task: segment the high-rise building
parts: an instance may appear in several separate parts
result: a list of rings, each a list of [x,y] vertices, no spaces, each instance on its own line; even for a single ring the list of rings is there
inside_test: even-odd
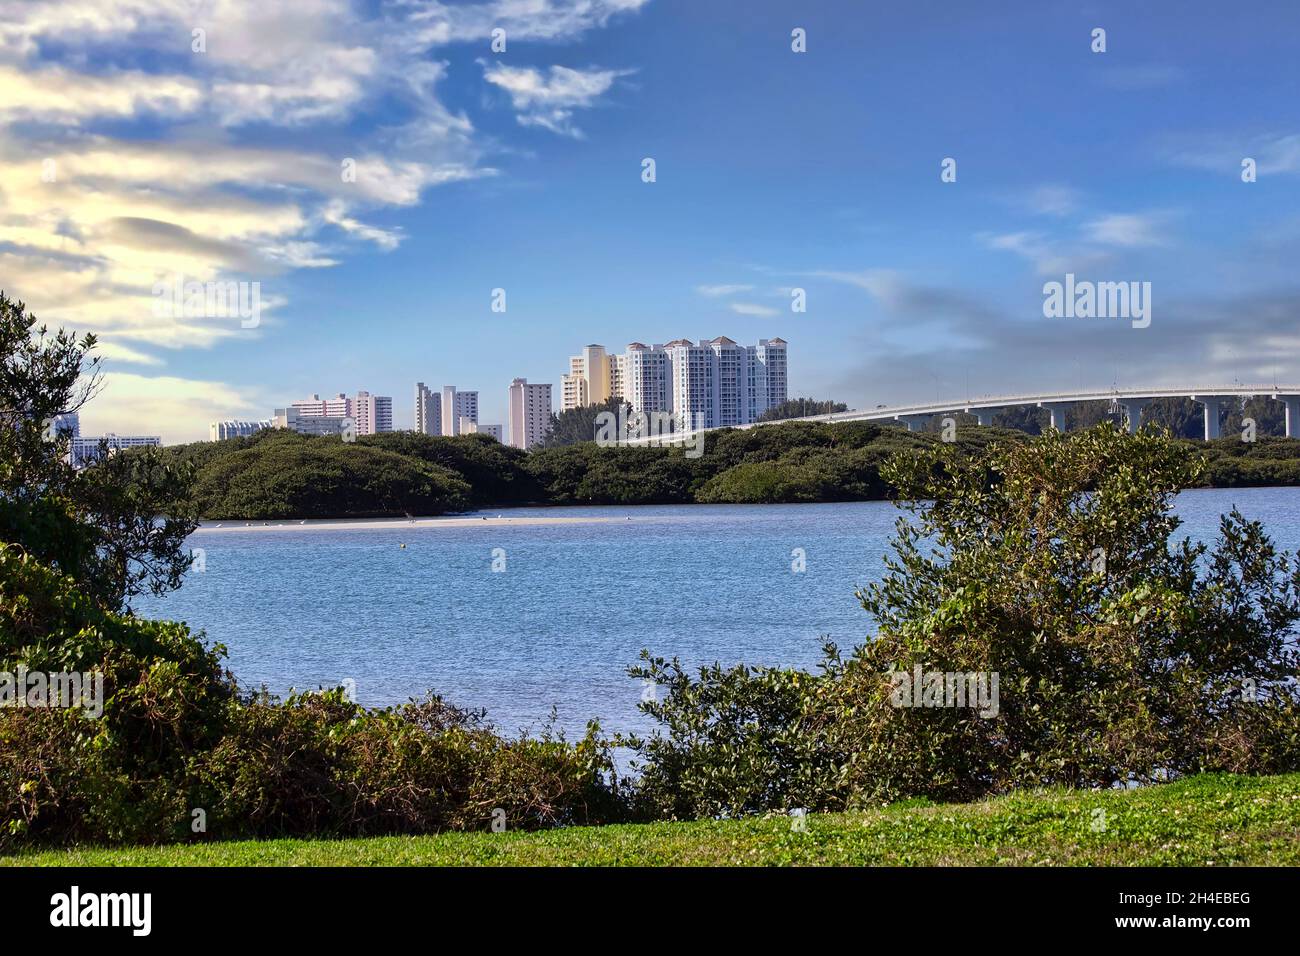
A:
[[[639,342],[628,344],[626,353],[616,356],[620,382],[616,395],[632,406],[633,412],[668,412],[672,410],[672,375],[667,352],[662,346],[649,347]]]
[[[327,417],[350,418],[354,417],[354,400],[339,392],[335,398],[321,399],[318,394],[313,394],[310,398],[293,402],[291,407],[296,408],[300,416],[307,417]]]
[[[161,436],[121,436],[109,433],[101,437],[77,437],[71,439],[68,455],[69,464],[79,468],[94,462],[103,454],[111,455],[123,449],[138,447],[161,447]]]
[[[760,339],[757,347],[748,347],[753,349],[755,362],[763,368],[766,381],[766,404],[759,409],[755,417],[767,408],[782,404],[788,399],[787,364],[788,343],[779,337],[768,340]]]
[[[561,410],[568,410],[582,407],[587,404],[586,399],[587,392],[584,371],[583,360],[581,356],[572,356],[569,361],[569,371],[561,376]]]
[[[415,386],[415,430],[421,434],[432,435],[440,435],[442,431],[441,425],[442,419],[441,412],[442,404],[440,395],[427,388],[423,382],[417,382]]]
[[[457,391],[456,386],[444,386],[442,392],[441,422],[443,435],[453,435],[460,434],[460,424],[462,417],[475,423],[478,421],[478,391]]]
[[[357,435],[368,435],[392,431],[392,398],[385,396],[375,396],[365,391],[359,391],[354,402],[354,417]]]
[[[583,348],[581,355],[570,357],[570,371],[561,379],[561,406],[563,410],[591,405],[601,404],[617,393],[616,388],[617,371],[614,362],[603,346],[594,344]]]
[[[589,346],[570,360],[570,371],[562,382],[562,410],[597,403],[592,394],[623,398],[635,412],[671,412],[686,427],[715,427],[747,424],[758,419],[766,409],[784,402],[787,396],[787,343],[782,339],[760,340],[757,346],[742,346],[722,335],[710,340],[678,339],[661,346],[632,342],[622,354],[606,357],[601,346]],[[602,382],[608,376],[609,392],[594,392],[589,369],[604,368],[598,376]]]
[[[671,369],[671,412],[686,428],[713,427],[717,424],[717,372],[716,355],[706,343],[696,345],[686,339],[677,339],[664,346]]]
[[[296,406],[275,409],[271,427],[279,429],[289,429],[305,435],[342,435],[347,432],[350,423],[355,430],[355,421],[349,416],[302,415]]]
[[[209,423],[209,441],[216,441],[239,437],[248,437],[260,430],[272,427],[272,423],[268,420],[256,421],[239,421],[229,420]]]
[[[526,450],[539,443],[549,431],[552,408],[552,385],[538,383],[530,384],[523,378],[516,378],[511,383],[508,393],[508,411],[509,445]]]
[[[270,427],[291,428],[304,434],[337,434],[347,429],[347,423],[351,421],[353,434],[366,435],[392,431],[392,398],[373,394],[361,389],[354,398],[340,392],[334,397],[323,399],[316,393],[285,408],[275,410],[275,418]],[[330,422],[311,424],[307,419],[330,419]],[[421,386],[417,385],[417,417],[418,413],[418,392]]]

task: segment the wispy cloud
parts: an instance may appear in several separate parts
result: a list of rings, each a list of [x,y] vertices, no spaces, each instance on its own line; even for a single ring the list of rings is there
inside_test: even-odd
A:
[[[1207,135],[1190,138],[1182,137],[1177,140],[1165,139],[1161,152],[1168,161],[1176,165],[1221,173],[1233,177],[1240,177],[1243,158],[1255,159],[1259,176],[1300,174],[1300,133],[1273,134],[1262,135],[1237,135],[1227,134]]]
[[[1028,190],[1022,198],[1023,205],[1035,214],[1060,217],[1069,215],[1077,210],[1080,204],[1080,195],[1078,191],[1069,187],[1058,185],[1039,185]]]
[[[1084,237],[1095,243],[1123,247],[1162,246],[1168,241],[1164,232],[1165,215],[1161,214],[1107,214],[1091,220],[1084,225]]]
[[[733,312],[740,315],[768,317],[778,315],[780,311],[771,307],[754,303],[734,302],[729,304],[729,309]]]
[[[591,108],[613,85],[618,78],[633,72],[628,70],[581,70],[555,65],[546,73],[532,67],[515,67],[497,63],[491,64],[483,63],[485,80],[508,93],[520,125],[541,127],[561,135],[582,138],[584,134],[573,122],[573,110]]]
[[[1167,246],[1173,241],[1169,225],[1175,214],[1168,211],[1134,213],[1106,213],[1092,216],[1081,223],[1071,222],[1051,231],[1036,228],[1004,232],[979,232],[974,239],[987,248],[1012,253],[1031,263],[1039,275],[1059,275],[1068,272],[1080,273],[1107,267],[1113,264],[1120,251]]]
[[[695,287],[698,293],[707,297],[724,297],[752,290],[753,286],[749,284],[717,284],[715,285],[702,285]]]

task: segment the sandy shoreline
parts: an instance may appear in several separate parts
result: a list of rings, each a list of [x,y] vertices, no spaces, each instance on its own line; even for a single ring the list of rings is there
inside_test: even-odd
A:
[[[204,521],[194,533],[214,532],[341,530],[416,530],[475,527],[532,526],[575,524],[621,523],[632,520],[628,517],[619,518],[598,516],[582,517],[513,517],[454,516],[446,517],[360,519],[284,519],[265,521]]]

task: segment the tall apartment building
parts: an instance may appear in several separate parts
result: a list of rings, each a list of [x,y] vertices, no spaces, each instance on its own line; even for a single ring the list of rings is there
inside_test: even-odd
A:
[[[368,435],[393,431],[392,398],[387,396],[376,396],[364,391],[359,391],[354,401],[354,417],[357,435]]]
[[[474,423],[478,423],[478,391],[457,391],[456,386],[444,386],[442,393],[441,422],[443,435],[456,435],[461,433],[461,419],[467,419]]]
[[[608,354],[603,346],[594,344],[583,348],[581,355],[570,357],[570,371],[562,377],[561,390],[561,404],[562,410],[603,403],[618,393],[617,388],[619,378],[614,358]]]
[[[299,419],[328,419],[351,420],[357,434],[373,434],[393,431],[393,400],[387,395],[373,395],[363,390],[352,399],[340,392],[332,398],[323,398],[315,394],[291,405]],[[315,434],[334,434],[333,425],[321,425],[320,429],[308,433]],[[278,424],[276,428],[291,428],[290,424]],[[307,425],[294,428],[301,433]],[[286,409],[277,407],[277,416]]]
[[[350,422],[355,426],[355,421],[349,416],[327,415],[303,415],[295,405],[274,409],[271,427],[279,429],[289,429],[305,435],[340,435],[345,433]]]
[[[318,394],[314,394],[307,399],[293,402],[291,406],[298,411],[299,415],[305,417],[327,417],[350,418],[354,417],[354,400],[339,392],[335,398],[321,399]]]
[[[268,420],[256,421],[240,421],[229,420],[209,423],[209,441],[217,441],[237,437],[248,437],[260,430],[272,427],[272,423]]]
[[[697,345],[686,339],[677,339],[662,347],[667,354],[672,376],[670,396],[672,414],[688,428],[713,427],[717,424],[717,368],[715,352],[705,343]]]
[[[581,407],[587,404],[586,399],[587,391],[584,372],[584,364],[582,356],[572,356],[569,361],[569,371],[561,376],[561,410],[568,410]]]
[[[758,346],[742,346],[724,335],[710,340],[677,339],[665,345],[648,346],[634,341],[623,354],[608,356],[602,346],[587,346],[581,355],[572,357],[562,385],[562,410],[596,403],[592,394],[621,397],[637,412],[669,412],[689,426],[715,427],[746,424],[756,420],[767,409],[787,399],[787,343],[781,338],[759,340]],[[598,391],[593,383],[608,381],[608,392]]]
[[[616,357],[615,365],[618,370],[618,388],[616,394],[629,404],[637,412],[667,412],[672,410],[672,374],[667,353],[662,346],[649,347],[639,342],[628,344],[626,352]]]
[[[441,412],[442,404],[440,395],[426,387],[423,382],[417,382],[415,386],[415,431],[428,435],[440,435],[442,431],[441,423],[442,419]]]
[[[788,398],[787,363],[788,342],[780,338],[760,339],[758,345],[754,350],[754,361],[762,366],[765,374],[767,391],[765,408],[783,404]]]
[[[552,411],[552,388],[551,384],[529,383],[523,378],[516,378],[511,383],[508,393],[508,413],[509,445],[526,450],[539,443],[548,433]]]

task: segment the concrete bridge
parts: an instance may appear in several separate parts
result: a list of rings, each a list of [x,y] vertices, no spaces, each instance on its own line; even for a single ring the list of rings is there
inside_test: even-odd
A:
[[[991,425],[995,414],[1005,409],[1026,406],[1048,409],[1053,428],[1064,432],[1066,410],[1074,404],[1082,402],[1108,401],[1123,411],[1130,433],[1139,427],[1143,408],[1153,400],[1160,398],[1187,398],[1202,405],[1204,413],[1204,436],[1207,440],[1220,436],[1220,413],[1234,398],[1263,396],[1281,402],[1285,409],[1285,435],[1300,439],[1300,385],[1264,386],[1231,385],[1188,388],[1118,389],[1091,391],[1013,395],[906,406],[881,406],[868,410],[859,410],[782,420],[790,421],[827,422],[855,421],[902,422],[911,431],[918,431],[935,415],[965,412],[975,416],[981,425]],[[772,423],[765,422],[737,427],[746,428]]]

